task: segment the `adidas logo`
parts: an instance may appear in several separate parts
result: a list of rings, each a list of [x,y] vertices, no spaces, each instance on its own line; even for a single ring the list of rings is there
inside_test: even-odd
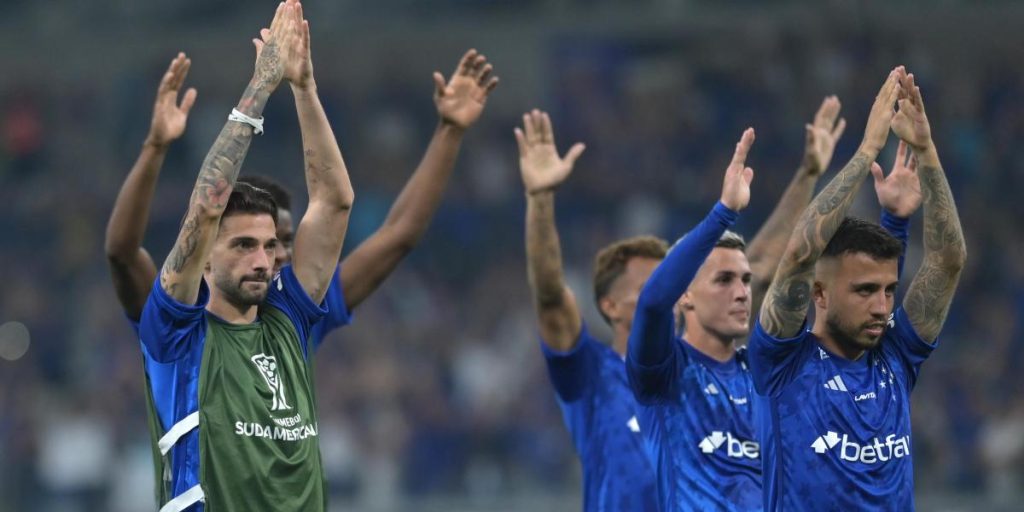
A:
[[[730,432],[713,431],[710,435],[704,438],[698,446],[704,454],[709,454],[713,453],[720,448],[723,444],[726,445],[726,456],[734,458],[746,458],[755,459],[759,457],[760,448],[759,443],[752,441],[746,441],[733,437]]]
[[[707,387],[704,390],[705,393],[709,395],[717,395],[720,393],[719,392],[717,388],[714,384],[715,383],[709,383]]]
[[[824,385],[824,387],[832,390],[837,391],[847,392],[848,390],[840,375],[837,375],[827,381]]]
[[[848,435],[844,434],[840,437],[838,433],[829,430],[825,435],[819,436],[810,447],[818,454],[824,454],[838,445],[840,447],[839,456],[841,460],[849,462],[859,462],[865,464],[885,463],[893,459],[898,459],[910,455],[910,436],[908,435],[897,438],[895,434],[886,435],[884,443],[878,436],[863,445],[849,439]]]
[[[639,433],[640,429],[637,418],[638,417],[634,416],[627,422],[627,426],[633,433]]]

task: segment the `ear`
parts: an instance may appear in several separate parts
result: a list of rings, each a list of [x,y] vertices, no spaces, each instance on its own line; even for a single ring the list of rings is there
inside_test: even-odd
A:
[[[827,309],[828,301],[827,301],[825,285],[820,281],[815,280],[813,284],[812,291],[812,297],[816,307],[823,309]]]
[[[680,311],[691,311],[695,309],[694,303],[690,293],[687,290],[680,298],[677,302],[677,305],[680,309]]]
[[[607,296],[601,298],[598,303],[599,309],[604,315],[614,323],[613,319],[614,320],[616,316],[617,307],[617,303],[613,300]]]

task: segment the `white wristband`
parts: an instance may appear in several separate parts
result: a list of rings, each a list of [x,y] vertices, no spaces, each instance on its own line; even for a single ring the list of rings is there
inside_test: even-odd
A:
[[[258,118],[258,119],[250,117],[241,112],[236,109],[232,109],[232,112],[228,115],[228,120],[243,123],[252,126],[254,130],[254,134],[263,134],[263,126],[264,118],[262,117]]]

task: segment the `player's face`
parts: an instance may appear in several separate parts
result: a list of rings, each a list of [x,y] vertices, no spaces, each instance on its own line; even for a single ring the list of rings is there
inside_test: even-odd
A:
[[[276,253],[279,245],[273,220],[269,214],[236,214],[222,219],[218,236],[211,254],[207,279],[228,301],[237,306],[251,306],[260,304],[267,295],[274,265]]]
[[[749,329],[751,301],[751,284],[752,273],[745,253],[738,249],[714,248],[701,267],[687,291],[680,299],[680,304],[687,315],[687,322],[696,321],[708,332],[723,339],[731,339],[746,335]]]
[[[641,257],[634,257],[627,261],[624,272],[612,285],[602,307],[605,313],[610,319],[613,325],[620,325],[627,331],[631,329],[632,322],[640,292],[647,280],[661,261],[660,259]]]
[[[278,241],[277,247],[275,251],[273,273],[277,273],[280,269],[291,261],[293,252],[294,231],[291,212],[289,210],[279,209],[276,234]]]
[[[818,275],[822,279],[815,283],[815,302],[819,309],[824,309],[828,334],[839,344],[856,350],[867,350],[876,347],[885,331],[888,317],[893,308],[895,290],[898,282],[897,259],[877,260],[864,253],[853,253],[823,261],[826,270]]]

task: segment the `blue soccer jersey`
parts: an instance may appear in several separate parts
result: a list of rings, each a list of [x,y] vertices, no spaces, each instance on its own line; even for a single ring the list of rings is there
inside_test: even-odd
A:
[[[755,402],[764,461],[765,509],[787,511],[914,510],[911,440],[910,394],[916,382],[920,366],[937,345],[919,338],[902,308],[897,308],[890,318],[887,329],[879,344],[858,360],[850,361],[830,353],[810,331],[804,331],[790,339],[772,338],[758,324],[749,340],[749,362],[757,394]]]
[[[705,355],[674,335],[674,305],[687,288],[723,233],[738,216],[719,202],[703,221],[676,244],[648,280],[640,294],[629,342],[627,369],[634,394],[641,404],[640,425],[657,468],[660,510],[760,510],[762,503],[760,446],[756,440],[752,400],[753,388],[744,350],[739,350],[728,362],[720,362]]]
[[[564,420],[582,464],[584,483],[584,512],[605,512],[656,511],[654,469],[645,451],[636,416],[637,405],[629,388],[622,358],[610,348],[590,336],[584,327],[575,348],[567,352],[558,352],[541,343],[548,370]]]
[[[310,336],[311,345],[315,353],[329,332],[348,325],[351,321],[351,314],[347,307],[340,278],[340,266],[335,271],[321,305],[327,310],[327,314],[317,323],[313,326]]]

